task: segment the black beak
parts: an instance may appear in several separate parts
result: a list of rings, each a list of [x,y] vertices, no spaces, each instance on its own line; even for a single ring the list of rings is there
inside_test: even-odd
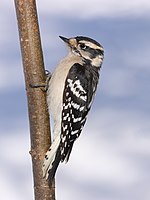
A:
[[[59,36],[64,42],[68,44],[69,43],[69,39],[62,36]]]

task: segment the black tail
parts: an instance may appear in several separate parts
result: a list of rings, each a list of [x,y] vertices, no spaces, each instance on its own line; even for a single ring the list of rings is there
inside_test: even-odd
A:
[[[56,171],[61,160],[61,158],[60,147],[58,147],[56,154],[55,159],[52,164],[52,168],[47,172],[49,173],[48,178],[49,185],[51,185],[53,180],[55,176]]]
[[[64,159],[61,158],[62,161],[64,161],[65,159],[66,163],[67,163],[69,159],[72,149],[74,142],[75,141],[71,142],[69,148],[67,150],[66,155],[62,158]]]
[[[64,155],[61,155],[60,146],[58,147],[55,158],[52,164],[52,168],[48,171],[49,176],[48,174],[48,179],[49,185],[51,185],[53,180],[55,176],[56,171],[61,160],[62,163],[65,159],[66,162],[68,162],[70,155],[73,145],[74,141],[70,143],[69,149],[67,149],[67,153],[66,151]]]

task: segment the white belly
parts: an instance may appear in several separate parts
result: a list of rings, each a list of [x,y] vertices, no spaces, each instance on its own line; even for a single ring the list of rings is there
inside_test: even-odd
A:
[[[61,119],[63,100],[63,95],[65,84],[66,78],[71,67],[76,63],[81,63],[81,58],[76,58],[78,57],[71,55],[69,55],[63,59],[56,68],[49,82],[49,87],[47,93],[47,102],[50,115],[52,115],[54,122],[54,135],[61,131]]]

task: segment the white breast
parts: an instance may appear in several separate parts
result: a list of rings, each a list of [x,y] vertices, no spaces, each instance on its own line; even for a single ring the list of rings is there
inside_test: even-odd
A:
[[[82,61],[81,58],[76,56],[72,54],[68,54],[68,56],[63,59],[58,65],[53,73],[49,83],[49,87],[47,93],[47,100],[49,111],[49,112],[52,116],[54,120],[54,122],[61,119],[62,106],[63,98],[63,94],[65,81],[67,76],[70,69],[75,63],[80,63],[81,65]]]

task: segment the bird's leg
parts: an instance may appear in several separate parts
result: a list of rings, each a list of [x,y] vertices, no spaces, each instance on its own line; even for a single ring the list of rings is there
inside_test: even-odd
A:
[[[46,79],[45,83],[41,84],[30,84],[28,85],[32,88],[41,88],[42,91],[45,92],[48,90],[48,85],[51,78],[51,73],[47,70],[45,70]]]

